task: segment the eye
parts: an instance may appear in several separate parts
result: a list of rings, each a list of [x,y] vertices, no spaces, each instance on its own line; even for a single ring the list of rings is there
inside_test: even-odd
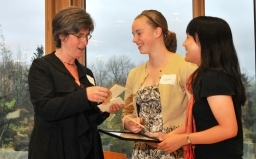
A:
[[[136,34],[140,36],[140,35],[143,33],[139,32]]]
[[[82,39],[84,35],[78,35],[76,36],[80,39]]]

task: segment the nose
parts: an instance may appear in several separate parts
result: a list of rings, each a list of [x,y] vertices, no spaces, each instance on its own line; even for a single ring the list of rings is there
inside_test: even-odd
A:
[[[185,48],[185,41],[187,40],[184,40],[182,44]]]
[[[132,41],[134,43],[136,43],[137,39],[137,38],[134,34]]]
[[[81,42],[82,43],[86,45],[88,44],[89,40],[90,39],[84,38],[80,40]]]

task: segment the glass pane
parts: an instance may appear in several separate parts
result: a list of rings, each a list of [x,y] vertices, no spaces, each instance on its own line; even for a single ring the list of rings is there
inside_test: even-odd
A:
[[[133,37],[131,28],[134,18],[144,10],[154,9],[159,11],[164,15],[168,22],[169,30],[176,32],[178,46],[177,47],[177,53],[180,54],[185,55],[185,51],[182,44],[186,36],[185,30],[188,23],[192,17],[192,0],[181,0],[183,1],[175,0],[162,0],[158,2],[154,0],[131,0],[127,1],[113,0],[104,1],[86,0],[86,10],[90,13],[96,24],[96,28],[92,34],[93,35],[87,47],[87,65],[93,72],[95,76],[97,84],[109,87],[115,82],[118,82],[118,84],[125,85],[127,75],[131,69],[131,68],[148,59],[148,55],[141,55],[136,45],[132,41]],[[109,136],[102,135],[102,140],[105,150],[115,151],[131,155],[133,143],[109,137]],[[117,130],[122,130],[121,115],[121,111],[112,116],[99,127],[103,128]],[[112,71],[118,66],[120,73]]]
[[[27,0],[13,0],[9,1],[0,1],[0,44],[0,159],[16,159],[27,158],[28,143],[33,124],[33,114],[34,116],[33,108],[30,102],[27,84],[27,76],[28,70],[35,52],[36,54],[38,46],[43,53],[44,40],[45,32],[44,34],[45,26],[44,14],[45,6],[44,8],[45,0],[39,0],[35,1]]]
[[[244,137],[244,159],[251,159],[255,158],[256,126],[255,118],[256,112],[256,102],[255,93],[256,89],[255,80],[255,41],[254,37],[255,33],[254,26],[254,7],[253,0],[242,1],[240,0],[230,0],[226,1],[220,0],[206,0],[205,5],[206,15],[211,16],[216,16],[221,18],[227,21],[231,28],[233,35],[234,42],[239,59],[242,72],[245,78],[244,78],[246,85],[248,102],[243,108],[243,115]]]

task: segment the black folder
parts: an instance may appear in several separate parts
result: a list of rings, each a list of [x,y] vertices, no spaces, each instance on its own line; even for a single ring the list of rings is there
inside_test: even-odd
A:
[[[106,134],[110,136],[115,137],[122,140],[136,141],[147,142],[153,142],[158,143],[161,141],[156,138],[150,137],[146,135],[140,133],[136,133],[123,131],[116,131],[110,130],[98,129],[99,132]]]

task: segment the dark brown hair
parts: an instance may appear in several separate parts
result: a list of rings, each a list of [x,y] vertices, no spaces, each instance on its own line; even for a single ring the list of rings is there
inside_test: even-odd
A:
[[[94,29],[94,23],[89,13],[88,13],[83,9],[78,7],[72,6],[70,6],[59,11],[54,17],[52,23],[52,33],[54,40],[55,46],[58,48],[62,47],[61,46],[61,41],[59,37],[59,35],[62,35],[67,36],[71,33],[76,34],[74,33],[78,33],[81,29],[89,29],[89,30],[91,33]]]

